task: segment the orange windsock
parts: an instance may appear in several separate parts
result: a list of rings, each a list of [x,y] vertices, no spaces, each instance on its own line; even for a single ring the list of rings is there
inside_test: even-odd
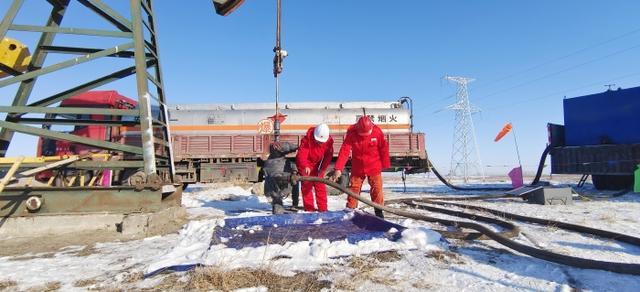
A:
[[[495,143],[501,139],[512,130],[512,126],[511,123],[507,123],[497,135],[494,140]]]

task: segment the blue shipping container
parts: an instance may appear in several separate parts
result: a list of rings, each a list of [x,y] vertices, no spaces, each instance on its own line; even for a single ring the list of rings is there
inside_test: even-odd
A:
[[[601,93],[567,99],[563,100],[565,131],[565,145],[572,146],[610,144],[631,144],[640,143],[640,87],[626,89],[612,90]]]

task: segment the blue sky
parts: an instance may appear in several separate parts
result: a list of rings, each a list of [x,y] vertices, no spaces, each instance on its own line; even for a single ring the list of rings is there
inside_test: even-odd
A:
[[[282,101],[335,100],[394,100],[402,96],[412,96],[416,109],[415,128],[426,133],[429,155],[439,168],[448,169],[453,135],[453,112],[441,110],[454,101],[455,86],[442,80],[443,75],[465,76],[477,79],[469,86],[471,101],[483,111],[474,116],[478,143],[483,162],[490,173],[506,173],[506,167],[517,164],[512,137],[495,144],[492,140],[505,122],[513,122],[526,171],[532,171],[546,143],[546,122],[562,123],[562,98],[604,91],[604,84],[613,83],[622,88],[640,86],[640,22],[637,17],[640,1],[555,1],[551,0],[531,1],[340,1],[283,0],[283,47],[289,52],[281,82]],[[274,93],[272,68],[275,22],[275,0],[249,0],[229,17],[216,16],[209,1],[156,1],[155,6],[166,92],[170,103],[245,102],[272,101]],[[72,72],[60,72],[58,77],[39,81],[35,94],[47,94],[63,87],[60,77],[77,83],[94,71],[120,69],[117,59],[87,65]],[[21,24],[42,24],[48,5],[42,1],[27,0],[18,19]],[[87,24],[90,15],[77,3],[73,3],[68,18],[63,21],[63,26],[84,26],[109,27],[99,22]],[[19,138],[9,151],[13,154],[33,154],[33,139]],[[133,78],[111,86],[126,94],[134,95]],[[0,89],[3,104],[10,103],[15,88]],[[32,43],[34,34],[22,33],[9,35]],[[127,1],[107,1],[124,13]],[[78,43],[76,38],[60,36],[58,44]],[[10,1],[1,1],[0,10],[4,15]]]

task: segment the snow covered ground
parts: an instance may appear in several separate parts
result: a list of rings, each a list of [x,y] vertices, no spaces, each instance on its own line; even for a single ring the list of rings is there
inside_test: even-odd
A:
[[[428,228],[442,228],[425,223],[389,216],[389,220],[411,228],[401,243],[393,243],[383,239],[375,239],[352,245],[345,242],[328,242],[320,239],[236,250],[217,244],[208,249],[214,227],[221,224],[225,218],[269,215],[270,207],[268,200],[240,187],[213,185],[196,185],[188,189],[182,202],[193,219],[178,233],[137,240],[98,243],[92,246],[69,246],[53,252],[7,256],[0,258],[0,289],[19,290],[57,288],[66,291],[81,291],[89,289],[122,289],[181,290],[183,286],[167,286],[167,278],[176,277],[172,285],[188,281],[191,274],[182,272],[158,275],[144,279],[143,273],[171,264],[203,263],[222,269],[252,268],[267,269],[285,277],[299,273],[313,273],[316,280],[330,283],[322,287],[334,290],[382,290],[405,291],[419,290],[502,291],[568,291],[572,289],[599,291],[640,291],[640,277],[593,270],[585,270],[562,266],[522,255],[492,241],[465,241],[449,240],[449,244],[442,244]],[[469,203],[519,214],[563,221],[614,231],[640,237],[640,194],[629,194],[609,199],[578,200],[567,206],[546,206],[530,204],[517,200],[478,201]],[[516,241],[565,254],[595,259],[640,264],[640,247],[564,231],[560,229],[516,222],[523,232]],[[453,191],[440,184],[432,175],[409,175],[406,193],[398,175],[386,175],[385,180],[385,199],[439,195],[461,196],[475,193]],[[329,203],[330,210],[343,210],[345,202],[344,196],[330,196]],[[477,181],[472,183],[487,185],[508,183],[502,179],[492,179],[488,182]],[[588,187],[582,190],[588,194],[598,194]],[[390,249],[397,250],[392,253],[379,253]],[[257,283],[258,290],[266,289]],[[561,184],[563,179],[551,183]]]

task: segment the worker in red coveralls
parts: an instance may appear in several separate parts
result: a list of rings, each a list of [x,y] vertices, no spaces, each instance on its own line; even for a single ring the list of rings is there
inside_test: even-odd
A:
[[[296,165],[299,172],[304,176],[324,177],[326,171],[333,157],[333,139],[330,135],[329,127],[325,124],[320,124],[307,130],[306,136],[302,138],[296,157]],[[304,211],[314,211],[327,212],[327,193],[325,184],[317,182],[302,182],[301,189],[303,199]],[[313,192],[315,188],[315,200],[317,205],[317,209],[315,208]]]
[[[388,144],[382,131],[378,126],[374,124],[368,116],[363,116],[353,125],[348,128],[346,137],[342,145],[335,165],[335,169],[333,175],[333,180],[337,180],[341,175],[347,161],[351,153],[351,166],[350,189],[354,194],[360,194],[363,181],[367,178],[370,189],[371,200],[376,203],[382,205],[384,204],[383,191],[382,192],[383,185],[381,171],[390,167],[390,160]],[[348,197],[346,207],[353,209],[357,207],[358,201],[352,197]],[[382,210],[376,208],[375,211],[376,216],[384,218]]]

